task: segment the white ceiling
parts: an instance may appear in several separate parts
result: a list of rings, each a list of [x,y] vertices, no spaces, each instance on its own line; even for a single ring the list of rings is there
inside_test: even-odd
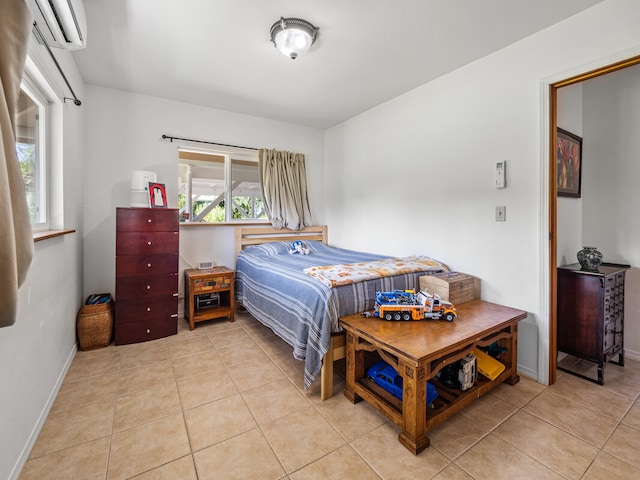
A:
[[[330,127],[457,68],[595,5],[603,0],[237,0],[84,0],[88,27],[88,47],[73,54],[84,82],[318,128]],[[292,61],[274,48],[269,39],[270,26],[282,16],[304,18],[320,28],[319,38],[306,55]]]

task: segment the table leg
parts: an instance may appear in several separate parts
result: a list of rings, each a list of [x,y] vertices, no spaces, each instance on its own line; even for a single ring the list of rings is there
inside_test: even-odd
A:
[[[402,427],[402,431],[399,437],[399,441],[414,454],[417,454],[429,446],[430,441],[426,434],[426,370],[424,365],[414,365],[400,361],[398,366],[403,379]]]
[[[359,340],[357,336],[350,332],[346,332],[346,385],[343,393],[352,403],[356,403],[363,399],[355,394],[355,383],[364,376],[364,352],[355,350]]]
[[[520,377],[517,373],[517,363],[518,327],[516,323],[515,325],[511,326],[510,329],[511,337],[507,349],[509,358],[508,363],[511,369],[511,376],[504,382],[512,386],[516,384],[520,381]]]

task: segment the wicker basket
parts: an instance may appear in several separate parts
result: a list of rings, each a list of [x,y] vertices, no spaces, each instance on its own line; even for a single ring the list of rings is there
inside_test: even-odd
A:
[[[77,334],[81,351],[91,350],[108,346],[111,340],[113,329],[113,320],[114,302],[111,297],[108,303],[104,303],[87,305],[83,305],[78,313],[77,324]]]

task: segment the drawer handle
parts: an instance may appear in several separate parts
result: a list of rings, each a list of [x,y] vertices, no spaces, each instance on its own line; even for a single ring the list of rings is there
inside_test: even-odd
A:
[[[148,334],[151,333],[150,329],[146,329],[146,333]]]
[[[149,308],[148,306],[146,309],[147,312],[150,312],[151,310],[150,306]]]
[[[179,295],[179,293],[174,293],[173,295],[174,297],[178,297]]]
[[[153,242],[149,241],[147,243],[149,246],[153,244],[151,243]]]
[[[148,268],[151,268],[152,266],[151,262],[150,264],[149,262],[147,265]]]
[[[178,316],[177,312],[176,314],[172,314],[171,317],[172,318],[177,318]]]
[[[147,221],[149,222],[147,223],[152,223],[152,219],[149,218]]]
[[[150,284],[149,286],[148,284],[146,287],[147,290],[150,290],[151,288]]]

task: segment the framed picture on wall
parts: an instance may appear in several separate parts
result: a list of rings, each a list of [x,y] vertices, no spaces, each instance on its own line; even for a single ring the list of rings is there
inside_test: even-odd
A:
[[[149,204],[151,208],[167,208],[167,198],[165,184],[149,182]]]
[[[581,197],[582,146],[582,138],[558,127],[557,132],[556,157],[557,195],[561,196],[579,198]]]

